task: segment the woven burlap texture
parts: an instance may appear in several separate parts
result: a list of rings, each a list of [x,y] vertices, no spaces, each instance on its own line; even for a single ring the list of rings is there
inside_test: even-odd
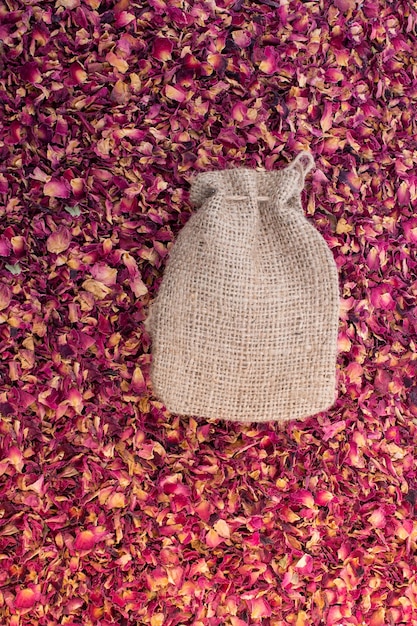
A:
[[[309,152],[302,152],[288,167],[277,171],[238,169],[208,172],[197,175],[192,184],[190,198],[197,209],[182,230],[172,248],[157,297],[151,306],[148,327],[152,340],[151,382],[154,394],[172,413],[243,422],[282,421],[306,417],[328,409],[334,403],[336,395],[336,368],[339,303],[338,272],[332,254],[323,238],[304,216],[300,195],[305,176],[315,163]]]

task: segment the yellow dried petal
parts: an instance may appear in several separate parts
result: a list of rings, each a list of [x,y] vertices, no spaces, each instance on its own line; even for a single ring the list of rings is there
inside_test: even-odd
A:
[[[123,59],[122,59],[112,52],[109,52],[105,57],[108,62],[119,71],[124,74],[125,73],[126,73],[129,68],[129,66],[127,62]]]
[[[109,497],[106,504],[110,508],[122,508],[126,506],[126,499],[124,494],[120,492],[116,492]]]
[[[226,521],[221,519],[219,519],[214,525],[213,527],[220,537],[226,538],[230,538],[230,529]]]
[[[341,234],[348,233],[352,232],[353,228],[353,226],[347,222],[345,218],[340,218],[337,224],[336,231],[337,234]]]
[[[103,299],[113,291],[101,282],[93,279],[86,279],[82,284],[83,289],[91,293],[98,299]]]

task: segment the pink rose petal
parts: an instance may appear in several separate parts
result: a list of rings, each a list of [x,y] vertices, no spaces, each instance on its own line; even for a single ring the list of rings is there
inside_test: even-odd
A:
[[[385,310],[393,310],[395,307],[395,303],[387,286],[382,285],[377,287],[376,287],[371,290],[371,301],[372,305],[378,308]]]
[[[22,472],[25,463],[23,457],[21,450],[15,446],[12,446],[8,451],[7,458],[12,466],[19,472]]]
[[[44,195],[55,198],[68,198],[70,195],[70,188],[66,180],[53,179],[45,184],[43,189]]]
[[[309,508],[313,508],[314,506],[314,498],[311,492],[307,490],[298,490],[294,493],[293,497],[293,501],[300,505],[305,506]]]
[[[384,528],[386,525],[386,518],[384,512],[381,508],[380,508],[376,510],[369,516],[368,521],[369,524],[376,528]]]
[[[117,269],[113,268],[108,265],[104,263],[97,263],[92,267],[91,272],[93,278],[107,286],[113,286],[116,284],[117,274]]]
[[[260,71],[267,75],[271,75],[275,73],[278,68],[278,61],[276,53],[275,48],[270,46],[266,46],[264,50],[264,59],[260,62],[259,67]]]
[[[298,561],[295,565],[295,569],[296,569],[302,574],[309,574],[312,572],[313,566],[313,560],[311,556],[306,554],[304,554]]]
[[[262,597],[256,598],[250,601],[250,608],[251,612],[250,615],[253,620],[258,620],[261,618],[267,618],[271,616],[272,612],[271,608],[266,600]]]
[[[33,607],[39,598],[39,592],[37,593],[34,589],[30,588],[24,588],[19,590],[16,596],[14,603],[14,607],[17,609],[29,609]]]
[[[64,227],[60,227],[48,237],[46,245],[49,252],[55,254],[59,254],[65,251],[69,248],[71,241],[71,233],[68,228]]]
[[[165,95],[171,100],[173,100],[180,103],[184,102],[186,99],[186,94],[185,90],[181,88],[174,85],[167,85],[165,88]]]
[[[89,530],[85,530],[80,532],[77,536],[74,542],[74,548],[77,550],[91,550],[96,544],[96,540],[95,536],[93,532]]]
[[[247,48],[250,44],[252,40],[252,38],[249,32],[248,31],[240,30],[236,30],[232,32],[232,37],[235,43],[241,48]]]
[[[403,223],[404,233],[407,240],[411,243],[416,244],[417,242],[417,218],[412,218]]]
[[[7,309],[11,301],[12,297],[12,293],[10,289],[6,284],[2,283],[0,285],[0,311]]]
[[[0,256],[2,257],[6,257],[10,255],[12,248],[11,242],[8,238],[4,236],[0,236]]]

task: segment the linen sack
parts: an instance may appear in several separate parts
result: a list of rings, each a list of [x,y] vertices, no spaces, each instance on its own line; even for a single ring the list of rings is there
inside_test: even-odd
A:
[[[147,325],[152,341],[151,381],[154,393],[172,413],[243,422],[280,421],[303,418],[328,409],[336,399],[336,368],[339,303],[338,272],[332,254],[323,238],[304,216],[300,195],[305,176],[315,163],[311,154],[303,151],[289,166],[278,171],[234,169],[201,173],[192,182],[190,199],[197,209],[182,230],[172,248],[157,297],[153,303]]]

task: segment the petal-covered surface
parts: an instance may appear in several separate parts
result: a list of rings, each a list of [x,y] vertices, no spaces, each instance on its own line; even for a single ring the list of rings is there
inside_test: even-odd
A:
[[[0,623],[6,626],[181,625],[210,626],[376,626],[417,624],[417,473],[417,218],[416,77],[417,12],[407,0],[324,0],[320,2],[252,0],[113,2],[109,0],[6,1],[0,8],[0,224]],[[189,183],[196,173],[216,168],[243,166],[277,169],[303,149],[310,149],[318,165],[307,181],[303,199],[307,215],[329,245],[339,267],[341,295],[337,404],[327,413],[281,427],[274,423],[241,425],[172,415],[153,397],[149,383],[150,339],[144,325],[149,305],[157,293],[172,242],[191,214]]]

